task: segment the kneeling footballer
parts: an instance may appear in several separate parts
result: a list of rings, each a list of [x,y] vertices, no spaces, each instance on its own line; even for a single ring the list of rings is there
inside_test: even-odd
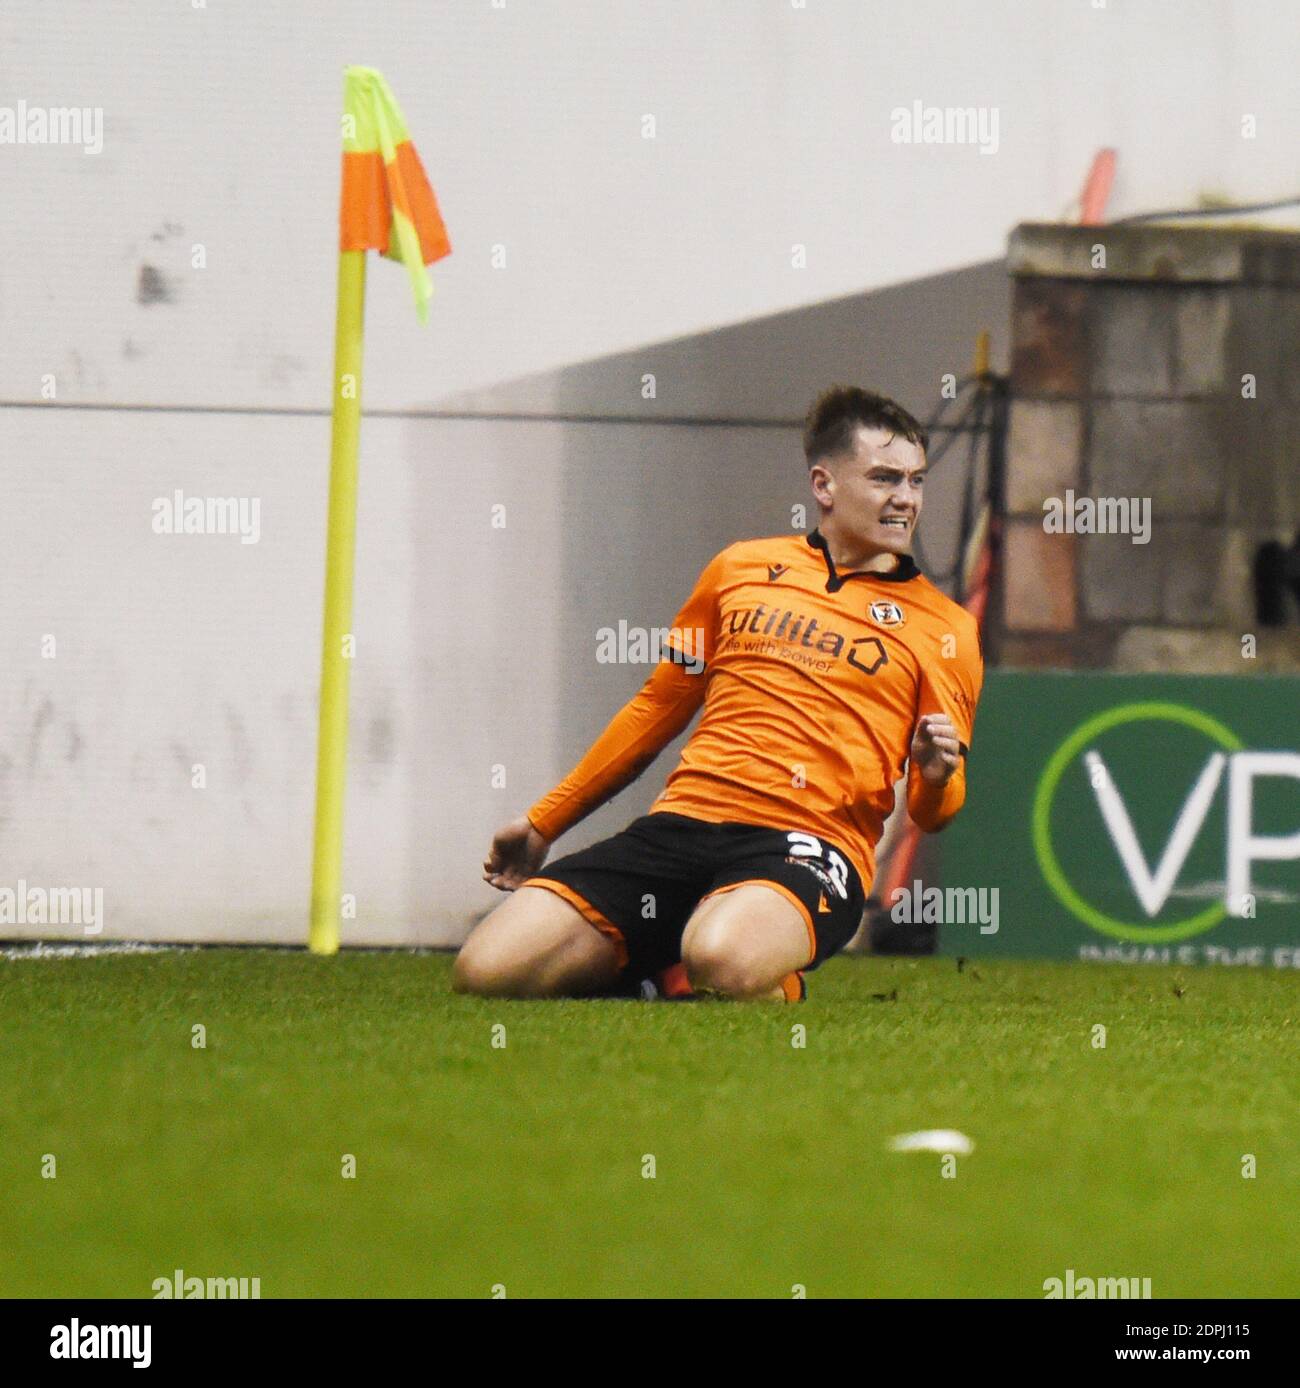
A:
[[[511,895],[474,928],[455,961],[454,988],[473,994],[523,998],[634,994],[799,1001],[805,994],[804,976],[846,945],[858,929],[874,867],[874,852],[906,766],[908,812],[924,831],[940,830],[965,802],[965,762],[984,670],[975,619],[919,573],[909,551],[921,509],[928,439],[921,425],[897,403],[857,388],[835,387],[818,397],[807,417],[803,443],[820,524],[809,534],[735,542],[709,562],[668,635],[668,655],[560,785],[494,836],[484,879]],[[703,710],[659,799],[622,832],[543,867],[553,841],[633,780]]]

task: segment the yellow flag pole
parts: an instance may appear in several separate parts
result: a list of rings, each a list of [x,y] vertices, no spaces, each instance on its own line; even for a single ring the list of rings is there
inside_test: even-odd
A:
[[[332,432],[320,692],[316,807],[309,947],[313,953],[330,955],[338,951],[342,877],[344,796],[346,780],[352,607],[364,323],[366,251],[340,251],[338,275]]]

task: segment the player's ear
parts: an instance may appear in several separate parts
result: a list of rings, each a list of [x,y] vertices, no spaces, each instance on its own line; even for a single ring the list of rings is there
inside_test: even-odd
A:
[[[812,466],[809,473],[809,479],[815,499],[824,506],[829,505],[833,498],[834,486],[834,475],[823,463],[817,463]]]

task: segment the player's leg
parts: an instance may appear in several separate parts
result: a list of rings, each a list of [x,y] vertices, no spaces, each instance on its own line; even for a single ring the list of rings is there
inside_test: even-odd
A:
[[[799,1000],[805,995],[803,975],[843,949],[860,926],[865,897],[856,869],[834,845],[802,830],[781,830],[736,824],[714,825],[710,850],[715,869],[710,888],[702,897],[683,934],[681,956],[692,986],[733,997]]]
[[[704,898],[689,919],[682,937],[682,960],[692,987],[739,999],[787,1000],[786,980],[809,964],[816,948],[807,910],[777,885],[753,882],[735,885]]]
[[[617,941],[602,933],[576,906],[551,890],[532,886],[520,887],[474,928],[458,955],[453,970],[453,988],[459,992],[495,997],[534,998],[599,994],[613,988],[625,959]]]
[[[594,995],[635,996],[639,983],[678,957],[677,948],[688,913],[711,884],[707,866],[696,862],[689,850],[695,826],[674,816],[652,815],[635,821],[621,832],[544,866],[475,930],[458,961],[456,985],[460,990],[515,997]]]

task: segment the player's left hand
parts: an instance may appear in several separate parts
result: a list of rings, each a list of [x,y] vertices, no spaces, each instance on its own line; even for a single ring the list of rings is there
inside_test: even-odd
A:
[[[960,743],[955,726],[946,714],[927,714],[920,719],[912,743],[910,753],[912,761],[920,767],[922,777],[931,785],[942,786],[950,779],[960,764]]]

